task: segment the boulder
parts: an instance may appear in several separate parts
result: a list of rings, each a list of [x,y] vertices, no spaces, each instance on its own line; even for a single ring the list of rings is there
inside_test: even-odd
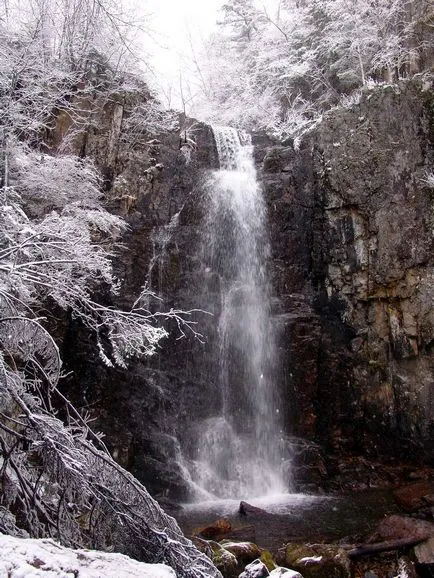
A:
[[[268,512],[261,508],[252,505],[244,501],[240,502],[239,510],[239,514],[247,516],[248,515],[268,515]]]
[[[434,493],[434,482],[427,480],[401,487],[394,491],[393,494],[396,501],[400,506],[408,512],[412,512],[414,511],[432,504],[431,500]]]
[[[255,544],[251,542],[236,542],[228,540],[223,540],[220,545],[235,556],[239,563],[248,564],[256,559],[261,557],[261,551],[259,547]]]
[[[275,561],[272,553],[267,550],[263,550],[261,554],[260,559],[267,567],[267,568],[270,572],[278,567]]]
[[[225,535],[226,539],[233,541],[244,541],[256,543],[256,530],[254,525],[246,525],[244,526],[240,526],[236,528],[232,528],[232,530]]]
[[[195,530],[192,534],[210,540],[219,540],[224,538],[232,529],[231,523],[226,519],[218,519],[212,524],[208,526]]]
[[[434,537],[431,538],[420,544],[414,547],[414,552],[415,558],[418,564],[428,565],[432,565],[434,568]]]
[[[221,573],[224,578],[237,578],[239,574],[240,567],[236,556],[227,550],[217,542],[211,541],[209,543],[212,553],[211,559],[216,567]]]
[[[434,524],[430,522],[410,517],[397,515],[392,515],[386,517],[378,526],[373,534],[368,541],[372,543],[377,542],[405,539],[424,540],[434,536]]]
[[[303,578],[303,577],[299,572],[285,568],[281,567],[279,567],[275,569],[270,573],[270,577],[277,578]]]
[[[324,544],[304,545],[298,544],[288,544],[285,549],[284,556],[285,561],[284,564],[292,569],[301,573],[306,578],[350,578],[350,561],[345,551],[336,545]]]
[[[191,536],[190,538],[195,547],[201,552],[205,554],[208,558],[212,559],[212,548],[211,550],[210,542],[197,536]]]
[[[270,576],[270,574],[265,564],[260,560],[258,559],[247,565],[245,569],[239,576],[239,578],[266,578]]]

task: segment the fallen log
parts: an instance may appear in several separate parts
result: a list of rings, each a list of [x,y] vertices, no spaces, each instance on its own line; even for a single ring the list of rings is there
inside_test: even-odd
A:
[[[348,551],[347,554],[350,558],[355,558],[369,555],[389,551],[398,550],[414,546],[426,540],[429,537],[409,538],[371,544],[364,544]]]

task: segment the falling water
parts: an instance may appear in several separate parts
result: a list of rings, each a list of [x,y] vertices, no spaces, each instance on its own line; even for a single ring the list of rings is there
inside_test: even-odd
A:
[[[195,478],[198,485],[214,496],[229,498],[266,495],[285,491],[282,472],[282,438],[279,402],[273,375],[276,358],[274,339],[269,309],[269,291],[266,267],[269,250],[266,227],[266,207],[256,177],[251,145],[247,135],[240,135],[234,128],[214,128],[221,169],[214,173],[209,189],[209,200],[204,237],[204,258],[207,270],[219,278],[220,302],[217,307],[218,319],[219,413],[208,419],[200,426],[195,458]]]
[[[165,263],[169,257],[168,246],[172,238],[173,232],[177,227],[179,222],[180,212],[178,212],[173,215],[170,221],[167,225],[154,229],[151,235],[153,253],[148,267],[147,278],[150,289],[160,295],[162,289],[163,283],[162,277]]]

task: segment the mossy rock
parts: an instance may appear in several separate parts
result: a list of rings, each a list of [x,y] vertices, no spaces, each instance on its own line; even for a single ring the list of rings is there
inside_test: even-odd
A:
[[[270,572],[278,567],[271,552],[264,550],[261,554],[260,559],[266,566],[267,568]]]
[[[259,547],[252,542],[237,542],[228,540],[224,540],[219,543],[223,548],[233,554],[237,559],[239,563],[247,564],[252,561],[256,559],[261,557],[261,551]]]
[[[224,578],[238,578],[240,571],[240,567],[236,556],[222,546],[218,543],[213,541],[209,541],[208,544],[210,546],[212,553],[212,561],[216,567],[221,573]]]
[[[303,577],[299,572],[285,568],[281,567],[277,567],[269,574],[270,578],[303,578]]]
[[[305,545],[297,544],[288,544],[285,549],[285,566],[301,573],[304,578],[350,578],[350,561],[345,551],[337,546],[326,544]]]

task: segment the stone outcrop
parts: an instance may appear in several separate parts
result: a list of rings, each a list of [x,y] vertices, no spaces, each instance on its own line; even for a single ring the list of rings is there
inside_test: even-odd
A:
[[[331,111],[298,144],[277,145],[261,134],[254,135],[256,161],[267,200],[272,254],[273,317],[279,338],[278,380],[282,388],[287,433],[295,437],[302,469],[316,472],[310,480],[318,484],[341,469],[340,456],[363,454],[375,459],[431,460],[434,429],[433,364],[434,325],[433,292],[433,190],[429,175],[433,173],[434,102],[432,85],[427,80],[417,79],[364,92],[358,105]],[[188,456],[191,439],[201,433],[185,425],[210,417],[218,401],[214,349],[217,331],[219,281],[204,269],[200,254],[203,191],[207,170],[218,165],[211,127],[169,113],[162,133],[147,129],[146,111],[154,105],[148,94],[116,93],[102,105],[101,122],[94,122],[79,144],[80,153],[92,156],[104,174],[106,201],[113,211],[125,216],[130,226],[115,266],[124,286],[117,304],[128,306],[146,282],[163,297],[163,304],[151,300],[150,308],[163,310],[172,307],[188,310],[201,307],[205,291],[215,304],[214,317],[196,311],[194,318],[206,339],[169,337],[154,360],[134,364],[130,370],[112,370],[100,365],[92,339],[72,319],[63,342],[66,364],[75,374],[64,382],[71,392],[75,388],[78,405],[89,407],[106,435],[108,445],[123,465],[127,465],[155,494],[165,493],[169,498],[184,499],[190,495],[180,452]],[[369,485],[369,472],[361,474]],[[299,437],[313,444],[298,443]]]
[[[280,327],[280,346],[283,375],[288,401],[287,424],[294,435],[314,440],[326,447],[329,454],[362,453],[372,456],[431,459],[434,429],[433,382],[434,359],[432,354],[433,336],[433,189],[428,177],[433,171],[434,101],[432,83],[418,79],[364,92],[359,103],[351,107],[332,111],[294,147],[270,146],[261,135],[257,136],[257,156],[267,197],[272,238],[274,287],[277,295],[276,322]]]
[[[373,534],[370,538],[370,542],[374,542],[394,540],[405,539],[418,539],[422,541],[434,537],[434,523],[407,516],[393,515],[384,518],[380,523]]]
[[[204,171],[217,166],[218,160],[211,128],[172,111],[163,112],[144,86],[138,89],[102,93],[82,105],[89,119],[77,130],[73,130],[60,119],[51,136],[52,148],[68,146],[73,153],[93,158],[104,178],[105,202],[111,211],[124,217],[129,227],[115,256],[115,271],[122,285],[120,294],[114,298],[105,294],[103,287],[98,298],[121,307],[131,307],[145,285],[162,297],[164,301],[150,298],[148,307],[152,311],[195,308],[195,287],[182,280],[195,265],[189,246],[196,244],[200,219],[200,192],[204,177]],[[193,338],[176,341],[180,335],[175,322],[166,324],[168,330],[173,332],[162,355],[136,362],[127,369],[106,367],[100,360],[94,338],[82,325],[72,318],[67,321],[62,341],[62,355],[66,369],[71,371],[62,384],[79,408],[88,408],[97,420],[95,427],[104,432],[107,445],[116,459],[138,477],[154,495],[166,495],[187,499],[186,474],[181,465],[178,435],[183,419],[188,419],[190,405],[209,394],[202,383],[197,383],[189,368],[182,369],[188,349],[203,349],[203,344]],[[188,319],[199,322],[209,319],[204,313],[196,313]],[[172,235],[170,223],[176,224],[176,236]]]

